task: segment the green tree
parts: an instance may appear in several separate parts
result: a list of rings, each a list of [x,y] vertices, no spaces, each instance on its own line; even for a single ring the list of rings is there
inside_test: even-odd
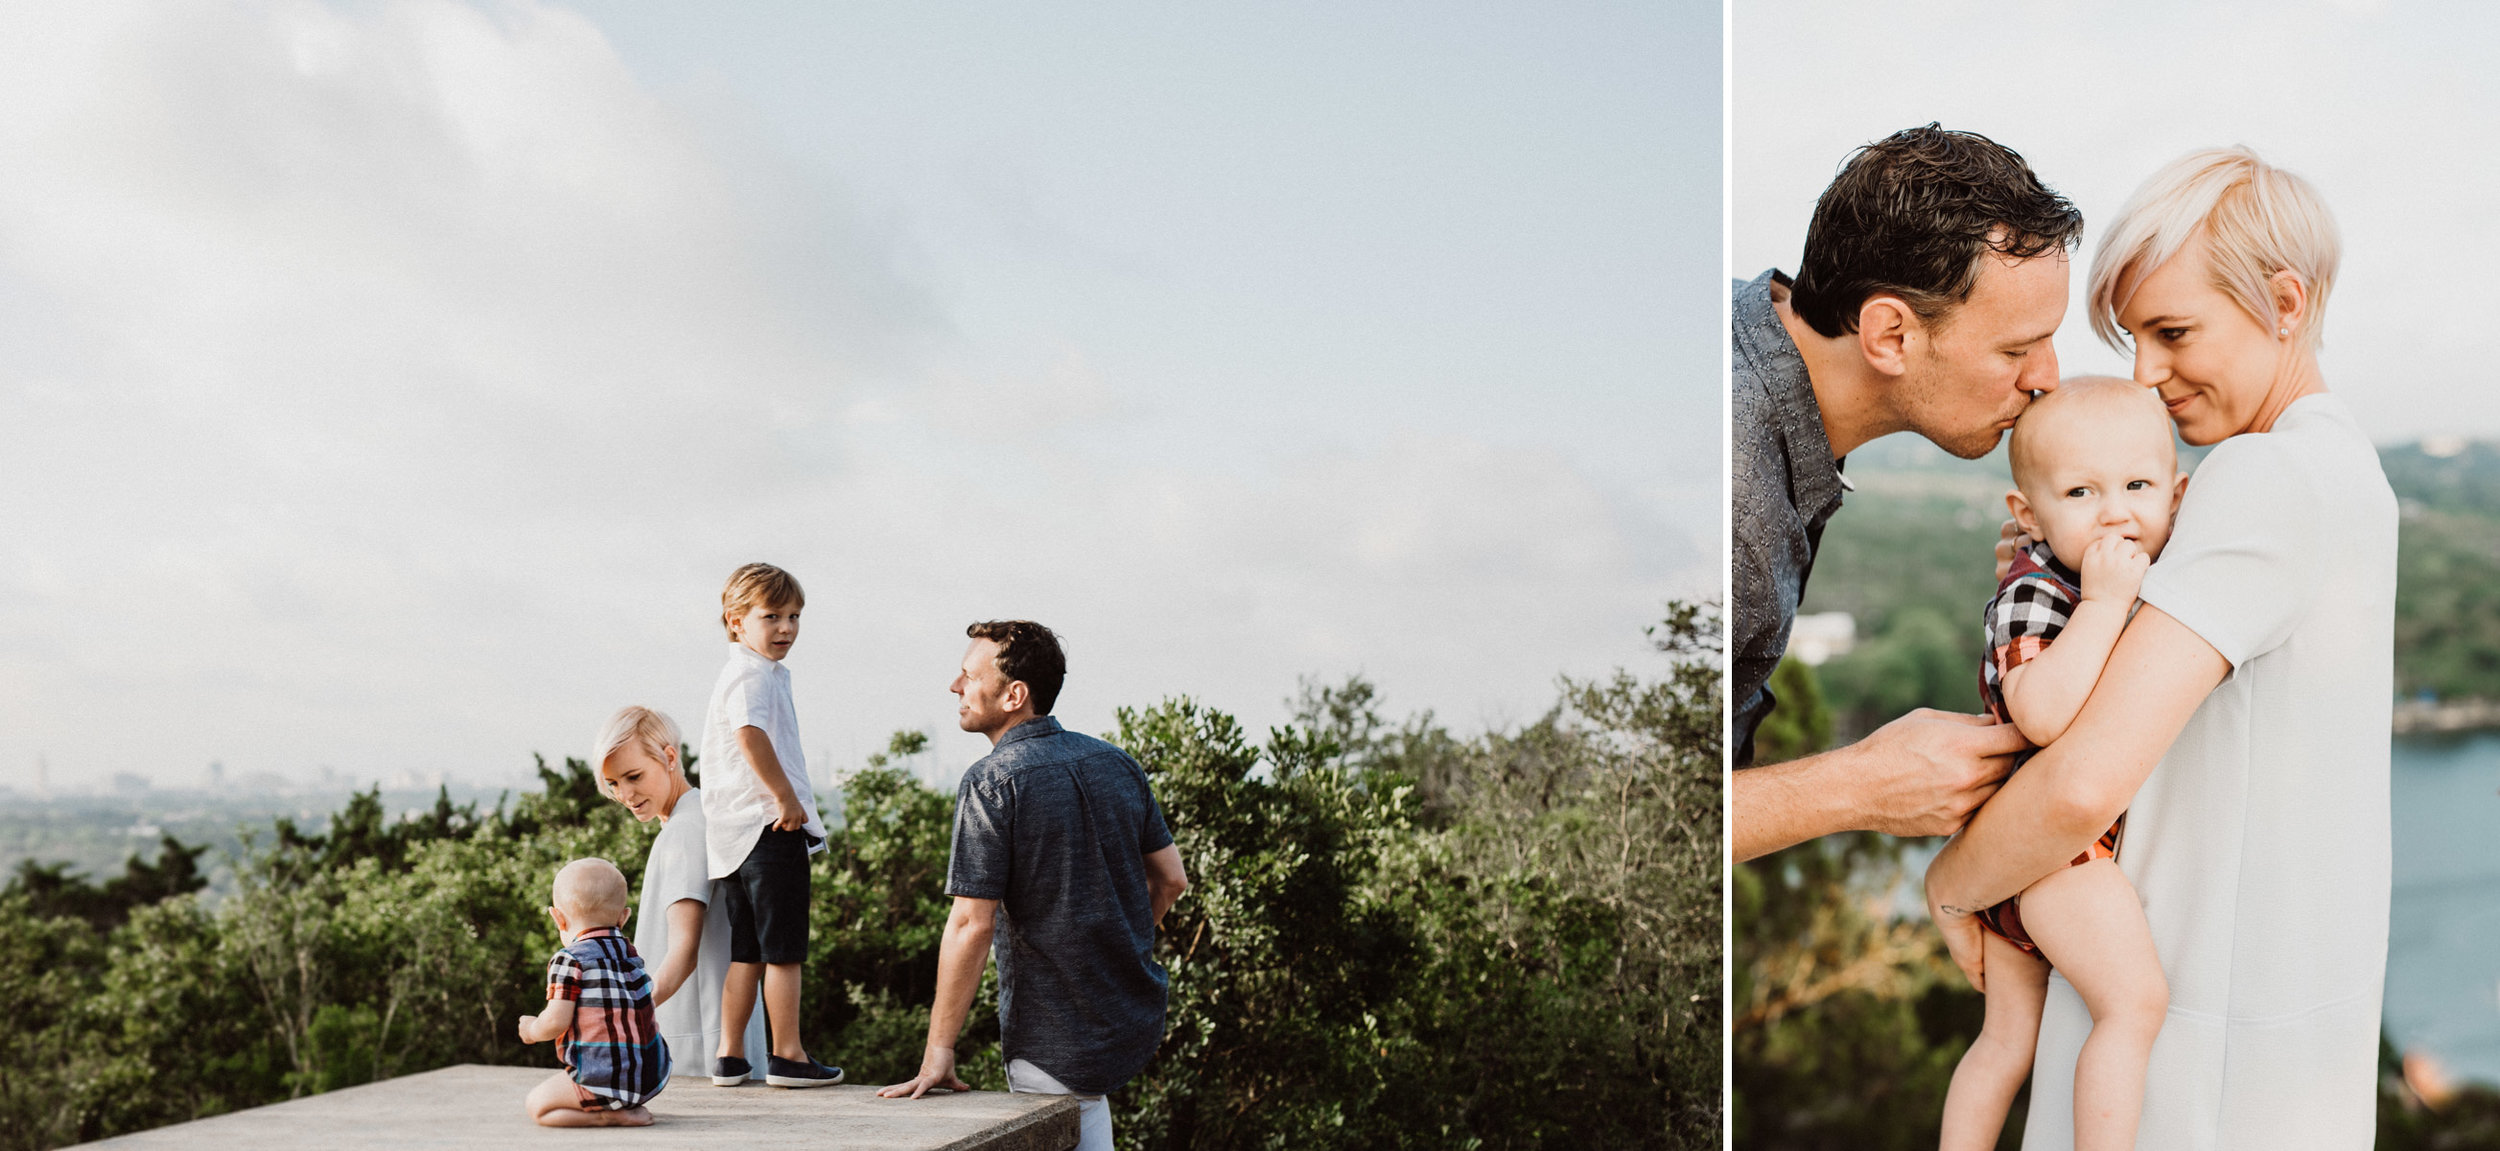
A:
[[[1814,668],[1794,658],[1782,658],[1769,681],[1776,702],[1773,711],[1756,727],[1754,764],[1765,765],[1800,758],[1825,750],[1832,743],[1833,721]]]

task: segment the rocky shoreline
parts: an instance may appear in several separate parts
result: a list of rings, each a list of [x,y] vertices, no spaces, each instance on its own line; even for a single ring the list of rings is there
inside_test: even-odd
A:
[[[2398,700],[2394,706],[2391,726],[2394,734],[2447,733],[2500,729],[2500,700],[2485,699],[2435,700]]]

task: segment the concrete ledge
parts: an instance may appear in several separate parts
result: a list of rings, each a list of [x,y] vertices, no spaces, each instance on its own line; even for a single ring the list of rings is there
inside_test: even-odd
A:
[[[906,1151],[1068,1151],[1079,1138],[1078,1104],[1064,1097],[978,1092],[896,1100],[878,1099],[871,1085],[789,1090],[754,1084],[737,1088],[716,1088],[704,1077],[679,1076],[649,1105],[656,1122],[645,1128],[548,1129],[536,1126],[522,1112],[523,1099],[550,1070],[468,1064],[432,1071],[87,1144],[99,1148],[261,1151],[290,1147],[423,1149],[521,1146],[616,1147],[655,1151],[902,1149]]]

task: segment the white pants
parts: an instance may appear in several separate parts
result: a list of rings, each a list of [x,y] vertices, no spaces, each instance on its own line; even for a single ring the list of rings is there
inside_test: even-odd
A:
[[[1105,1098],[1099,1095],[1078,1095],[1029,1061],[1017,1059],[1009,1061],[1006,1069],[1010,1092],[1069,1095],[1080,1102],[1080,1136],[1074,1151],[1113,1151],[1110,1116]]]

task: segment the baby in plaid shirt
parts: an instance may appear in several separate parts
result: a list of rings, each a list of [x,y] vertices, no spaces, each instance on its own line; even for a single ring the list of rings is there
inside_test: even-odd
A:
[[[555,1038],[565,1069],[534,1088],[524,1105],[537,1123],[547,1126],[643,1126],[654,1121],[644,1104],[664,1087],[670,1070],[670,1056],[656,1024],[650,994],[652,986],[641,959],[619,930],[629,916],[627,881],[607,859],[589,858],[569,862],[555,877],[550,915],[567,944],[549,962],[545,1011],[519,1017],[518,1036],[527,1044]]]
[[[2134,607],[2144,574],[2167,540],[2188,477],[2178,471],[2173,427],[2157,394],[2130,381],[2090,376],[2070,380],[2031,403],[2014,427],[2008,455],[2017,489],[2007,495],[2009,509],[2027,537],[1986,610],[1989,653],[1980,675],[1983,698],[1998,721],[2015,723],[2032,743],[2046,746],[2065,732],[2094,688]],[[2095,1024],[2076,1064],[2074,1146],[2083,1150],[2133,1146],[2151,1048],[2166,1016],[2169,992],[2137,894],[2115,863],[2123,818],[2066,868],[1978,915],[1987,932],[1982,964],[1986,1010],[1984,1029],[1958,1066],[1946,1099],[1941,1151],[1975,1151],[1995,1147],[2008,1107],[2031,1070],[2052,961],[2090,1009]]]

